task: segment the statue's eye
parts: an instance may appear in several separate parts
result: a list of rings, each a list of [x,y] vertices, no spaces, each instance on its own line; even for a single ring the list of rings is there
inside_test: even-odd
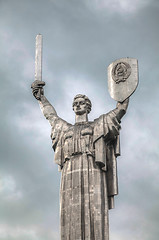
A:
[[[80,104],[83,105],[86,103],[83,101],[81,101]]]

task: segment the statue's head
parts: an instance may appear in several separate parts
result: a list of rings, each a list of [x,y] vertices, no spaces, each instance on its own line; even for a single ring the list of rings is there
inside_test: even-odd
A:
[[[91,110],[92,105],[90,100],[89,99],[86,95],[79,94],[75,96],[73,102],[73,110],[75,113],[75,114],[79,115],[83,115],[85,113],[89,114]]]

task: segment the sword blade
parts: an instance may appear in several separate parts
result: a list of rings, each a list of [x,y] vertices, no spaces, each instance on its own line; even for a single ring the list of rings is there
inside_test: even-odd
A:
[[[36,42],[35,57],[35,80],[43,81],[42,80],[42,35],[40,34],[39,33],[36,37]]]

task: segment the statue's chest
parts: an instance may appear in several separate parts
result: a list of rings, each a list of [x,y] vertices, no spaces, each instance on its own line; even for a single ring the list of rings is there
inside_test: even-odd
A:
[[[86,153],[87,154],[93,155],[93,125],[89,124],[78,124],[80,125],[75,125],[71,127],[64,133],[63,140],[64,145],[63,147],[64,151],[64,155],[74,155]]]

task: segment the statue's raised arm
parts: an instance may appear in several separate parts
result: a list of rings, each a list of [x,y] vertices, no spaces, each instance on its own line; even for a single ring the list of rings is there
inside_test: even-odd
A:
[[[51,131],[52,146],[55,152],[55,163],[59,164],[60,170],[63,166],[63,159],[60,153],[61,151],[61,145],[62,137],[64,133],[71,125],[62,119],[58,116],[55,109],[44,95],[44,91],[43,86],[46,84],[44,83],[46,82],[37,80],[33,82],[31,86],[33,95],[38,101],[42,112],[45,117],[49,122],[52,128]]]
[[[117,106],[116,107],[113,111],[114,111],[118,120],[120,121],[121,119],[125,114],[127,110],[129,102],[129,98],[128,98],[122,102],[117,102]]]
[[[52,126],[56,118],[58,117],[56,111],[49,101],[48,100],[44,95],[44,91],[43,87],[45,84],[45,82],[43,81],[39,81],[37,80],[33,82],[31,86],[33,95],[38,101],[42,112],[46,119],[50,122],[51,126]]]
[[[31,86],[33,95],[38,101],[42,112],[45,117],[49,122],[52,127],[54,127],[55,123],[57,120],[67,124],[67,122],[62,119],[57,115],[56,111],[49,101],[48,100],[44,95],[44,91],[43,87],[45,86],[45,82],[43,81],[39,81],[37,80],[33,82]]]
[[[50,123],[53,129],[54,127],[55,129],[57,121],[62,125],[66,125],[67,123],[63,120],[58,117],[56,112],[54,108],[47,99],[44,95],[44,92],[43,87],[45,86],[45,82],[43,81],[42,80],[42,40],[43,39],[41,34],[38,34],[36,37],[35,57],[35,80],[32,84],[31,86],[34,97],[39,101],[39,104],[43,114]]]

